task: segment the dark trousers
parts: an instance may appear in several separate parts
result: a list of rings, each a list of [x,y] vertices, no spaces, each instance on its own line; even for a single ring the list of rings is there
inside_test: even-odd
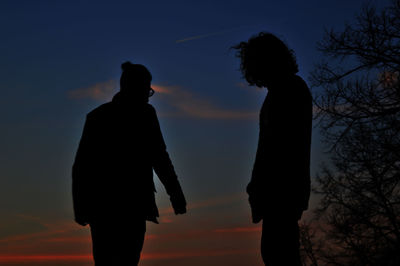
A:
[[[139,262],[141,250],[142,250],[146,228],[146,220],[142,220],[138,221],[108,222],[103,221],[90,223],[92,242],[93,255],[95,263],[95,266],[136,266]]]
[[[299,239],[299,228],[297,219],[293,218],[285,219],[285,217],[273,217],[269,218],[264,218],[263,220],[261,244],[261,252],[264,263],[269,266],[275,266],[279,265],[286,266],[302,266],[299,251],[300,246]]]

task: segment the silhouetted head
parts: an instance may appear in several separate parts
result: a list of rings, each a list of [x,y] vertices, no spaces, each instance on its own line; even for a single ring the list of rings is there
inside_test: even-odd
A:
[[[296,74],[298,71],[298,67],[294,53],[291,49],[289,49],[285,43],[274,35],[269,33],[262,32],[257,35],[250,38],[247,42],[242,42],[232,48],[239,50],[238,51],[237,55],[241,60],[240,68],[244,77],[250,85],[255,85],[259,87],[265,87],[272,83],[276,82],[285,77]]]
[[[148,98],[155,92],[151,87],[152,76],[148,69],[144,66],[140,64],[133,64],[128,61],[120,65],[123,71],[120,80],[120,88],[121,94],[127,97],[131,98],[136,101],[143,101],[148,102]]]

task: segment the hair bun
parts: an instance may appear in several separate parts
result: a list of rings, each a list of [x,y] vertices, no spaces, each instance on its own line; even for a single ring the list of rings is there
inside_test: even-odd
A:
[[[125,71],[126,71],[134,65],[129,61],[126,62],[124,62],[121,66],[122,70]]]

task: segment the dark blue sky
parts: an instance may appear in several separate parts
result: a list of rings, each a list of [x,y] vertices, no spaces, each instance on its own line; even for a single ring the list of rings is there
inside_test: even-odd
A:
[[[268,31],[280,36],[296,53],[301,75],[306,81],[315,63],[323,59],[316,49],[316,42],[322,39],[324,28],[341,29],[346,21],[351,23],[365,1],[358,0],[350,1],[296,1],[292,0],[270,1],[213,1],[95,1],[0,1],[0,87],[2,94],[0,101],[0,175],[0,217],[4,217],[4,222],[0,222],[0,238],[37,233],[46,235],[50,228],[72,221],[70,182],[70,170],[80,136],[86,113],[103,102],[108,101],[117,90],[121,63],[127,60],[146,65],[153,74],[153,84],[160,88],[150,101],[157,109],[168,148],[189,201],[194,207],[189,217],[175,222],[175,229],[189,228],[182,225],[184,221],[194,223],[207,220],[207,229],[251,226],[244,188],[249,180],[256,149],[258,129],[257,114],[267,91],[247,87],[239,71],[239,61],[230,47],[261,31]],[[312,172],[326,156],[322,152],[318,131],[313,131]],[[159,202],[165,209],[169,206],[164,190],[160,187]],[[59,248],[58,254],[75,254],[80,252],[69,247]],[[378,7],[385,6],[389,1],[370,1]],[[220,266],[229,261],[220,258]],[[151,260],[145,265],[157,265]],[[158,232],[162,226],[149,231]],[[185,265],[175,261],[173,265]]]

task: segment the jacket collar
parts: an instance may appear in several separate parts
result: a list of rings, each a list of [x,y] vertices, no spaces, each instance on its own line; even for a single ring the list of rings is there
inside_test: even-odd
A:
[[[112,99],[112,103],[120,106],[133,107],[139,107],[144,106],[148,104],[147,102],[140,101],[135,101],[135,99],[126,97],[121,92],[117,92]]]

